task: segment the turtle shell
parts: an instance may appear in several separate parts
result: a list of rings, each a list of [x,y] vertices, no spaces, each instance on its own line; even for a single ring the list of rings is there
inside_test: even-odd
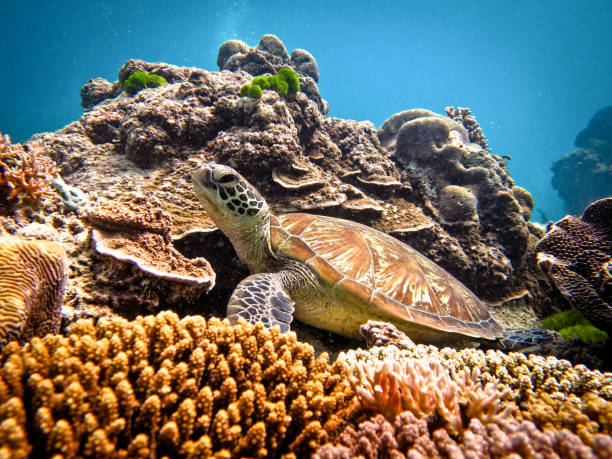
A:
[[[471,337],[493,339],[501,333],[502,329],[492,318],[484,305],[468,288],[439,266],[406,244],[384,233],[358,223],[330,217],[301,213],[293,213],[273,217],[271,223],[271,243],[273,251],[305,264],[314,272],[324,290],[336,298],[349,299],[359,306],[392,317],[395,323],[408,323],[442,332],[455,333]]]

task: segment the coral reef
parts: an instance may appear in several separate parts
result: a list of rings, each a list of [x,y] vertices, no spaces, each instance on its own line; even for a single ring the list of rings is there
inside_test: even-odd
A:
[[[577,135],[575,142],[577,149],[554,162],[551,168],[553,172],[552,185],[564,202],[566,214],[580,215],[588,204],[596,200],[612,195],[612,106],[607,106],[596,112],[586,128]]]
[[[34,146],[26,146],[19,144],[12,145],[9,137],[0,135],[0,207],[6,212],[10,211],[22,201],[38,201],[42,195],[54,192],[50,185],[58,170],[54,164],[41,148]]]
[[[131,323],[123,319],[101,319],[95,324],[90,320],[76,322],[65,337],[52,335],[35,339],[24,347],[9,345],[0,357],[0,439],[4,452],[12,457],[47,456],[144,457],[277,457],[305,457],[339,430],[353,392],[338,365],[330,366],[325,355],[315,358],[312,347],[297,341],[294,335],[245,324],[233,327],[216,319],[189,317],[179,320],[175,313],[165,312],[156,316],[140,317]]]
[[[206,160],[226,164],[238,170],[265,196],[274,212],[309,211],[359,221],[400,238],[442,266],[485,300],[500,307],[495,318],[506,326],[533,327],[536,321],[534,307],[548,314],[558,307],[568,307],[564,298],[553,290],[549,280],[528,261],[541,231],[527,223],[532,207],[531,195],[513,184],[501,160],[469,142],[469,132],[459,123],[425,110],[413,110],[393,117],[377,131],[371,123],[329,118],[313,77],[300,72],[300,65],[309,66],[315,62],[307,53],[297,49],[289,60],[277,38],[268,37],[254,49],[235,41],[223,45],[218,55],[223,72],[130,60],[119,70],[117,88],[136,70],[163,76],[168,85],[138,92],[133,98],[102,91],[108,96],[86,111],[79,120],[57,132],[37,135],[26,145],[47,150],[59,166],[66,185],[80,189],[95,205],[138,194],[158,199],[164,214],[172,220],[168,243],[193,257],[204,256],[212,262],[220,282],[210,295],[200,297],[193,305],[177,304],[172,306],[219,312],[237,283],[246,273],[227,240],[215,233],[213,221],[201,210],[188,180],[194,168]],[[78,262],[72,271],[69,300],[77,309],[122,304],[133,312],[158,308],[165,299],[137,269],[120,262],[112,264],[89,252],[89,243],[72,231],[79,224],[88,230],[92,225],[86,218],[77,224],[66,211],[66,202],[55,200],[52,209],[36,216],[37,221],[51,222]],[[432,119],[450,132],[449,136],[462,141],[439,149],[451,155],[447,165],[455,165],[455,173],[431,156],[427,162],[416,157],[413,168],[405,165],[406,147],[422,137],[397,133],[410,119],[418,124]],[[274,74],[282,68],[292,68],[297,74],[301,90],[290,100],[273,91],[264,91],[259,100],[239,96],[241,87],[266,73]],[[30,221],[8,222],[7,228],[29,225]],[[400,156],[395,146],[399,137],[403,152]],[[95,274],[103,279],[102,284],[92,281]]]
[[[367,366],[380,366],[380,362],[391,360],[407,365],[406,361],[415,359],[438,362],[452,373],[478,369],[480,383],[485,389],[490,382],[495,385],[495,394],[503,394],[502,406],[511,403],[517,407],[511,413],[516,420],[533,422],[538,429],[569,430],[580,437],[585,444],[592,447],[599,441],[599,434],[611,435],[612,429],[612,374],[589,370],[583,365],[573,365],[566,360],[519,353],[504,353],[500,351],[468,349],[456,350],[449,348],[439,349],[433,346],[418,345],[400,350],[397,346],[375,347],[368,350],[354,350],[341,354],[339,358],[350,369],[357,364]]]
[[[64,249],[57,244],[49,241],[39,240],[28,241],[14,236],[0,235],[0,350],[11,340],[27,341],[35,336],[43,336],[48,333],[57,332],[59,328],[59,318],[67,277],[67,257]]]
[[[612,329],[612,228],[610,224],[612,220],[612,198],[605,198],[590,204],[585,210],[581,219],[568,215],[553,225],[536,247],[538,265],[548,275],[574,308],[580,312],[595,326],[610,333]]]
[[[109,98],[117,96],[119,93],[121,88],[118,84],[114,84],[102,78],[95,78],[89,80],[81,89],[81,106],[87,110],[101,102]]]

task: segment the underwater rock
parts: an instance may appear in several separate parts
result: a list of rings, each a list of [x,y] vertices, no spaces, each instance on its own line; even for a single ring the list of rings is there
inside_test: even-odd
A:
[[[567,214],[580,215],[588,204],[596,200],[612,195],[612,105],[601,109],[594,115],[587,127],[578,134],[575,141],[577,149],[554,162],[551,168],[553,172],[552,185],[556,190],[565,203],[564,209]]]
[[[89,295],[97,296],[104,302],[112,305],[114,309],[156,309],[161,304],[167,305],[177,302],[190,302],[213,287],[215,280],[215,274],[208,261],[201,257],[192,259],[186,258],[172,246],[170,234],[171,230],[171,219],[162,211],[160,202],[155,198],[150,196],[134,195],[103,203],[99,202],[85,211],[87,218],[92,226],[91,238],[94,249],[106,259],[110,258],[120,263],[115,263],[102,261],[93,268],[94,274],[92,281],[88,286]],[[140,296],[134,292],[124,293],[117,281],[126,271],[125,263],[135,265],[144,275],[139,283],[146,286],[146,293]],[[130,276],[130,283],[134,283],[138,276]]]
[[[584,315],[595,326],[612,335],[612,198],[605,198],[588,205],[581,219],[568,215],[553,225],[536,247],[538,265],[551,279],[573,307]]]

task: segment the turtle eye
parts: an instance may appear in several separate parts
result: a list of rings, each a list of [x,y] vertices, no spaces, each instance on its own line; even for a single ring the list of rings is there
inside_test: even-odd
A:
[[[235,181],[237,179],[232,175],[234,174],[227,174],[217,179],[217,182],[220,184],[228,184]]]

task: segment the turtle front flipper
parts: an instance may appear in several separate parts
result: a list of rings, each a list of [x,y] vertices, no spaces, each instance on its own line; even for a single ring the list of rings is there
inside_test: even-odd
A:
[[[291,323],[293,319],[294,303],[282,285],[281,276],[275,273],[258,273],[250,276],[241,281],[234,291],[228,303],[227,310],[227,316],[231,324],[236,324],[241,317],[251,323],[261,322],[268,328],[278,325],[283,333],[289,331]]]
[[[536,328],[532,329],[526,329],[510,328],[504,330],[501,336],[496,339],[494,347],[507,351],[515,351],[543,344],[557,340],[560,336],[559,333],[552,330]]]

